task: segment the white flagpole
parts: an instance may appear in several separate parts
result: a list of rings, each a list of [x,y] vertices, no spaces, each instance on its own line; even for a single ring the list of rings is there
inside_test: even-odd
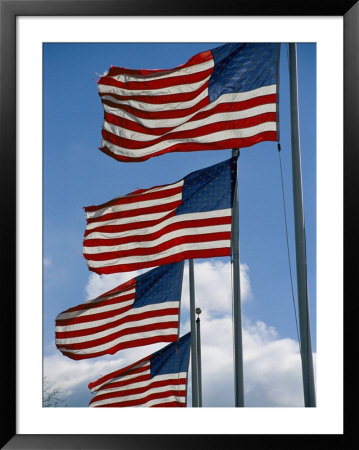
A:
[[[189,277],[190,299],[190,313],[191,335],[191,359],[192,381],[192,407],[199,407],[198,386],[198,369],[197,346],[196,332],[195,311],[195,299],[194,276],[194,264],[192,259],[188,260],[189,264]]]
[[[198,406],[202,408],[202,382],[201,361],[201,347],[200,326],[200,320],[199,316],[202,312],[200,308],[196,308],[195,312],[198,315],[196,321],[197,344],[197,348],[198,370]]]
[[[298,96],[297,77],[297,64],[296,43],[289,43],[289,50],[290,99],[291,127],[292,165],[293,196],[294,208],[295,233],[296,255],[297,281],[299,322],[300,334],[300,347],[302,363],[302,370],[305,407],[311,407],[316,406],[313,368],[308,299],[307,284],[306,249],[302,191],[301,163],[299,131]]]
[[[239,216],[238,193],[238,184],[236,179],[233,203],[232,215],[232,259],[233,281],[233,315],[234,337],[234,368],[235,390],[235,407],[244,407],[243,371],[242,331],[241,314],[240,276],[239,240]],[[239,149],[232,149],[232,157],[238,158],[239,154]]]

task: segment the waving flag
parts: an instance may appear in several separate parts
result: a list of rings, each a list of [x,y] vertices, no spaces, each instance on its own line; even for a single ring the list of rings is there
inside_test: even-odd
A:
[[[63,354],[75,360],[97,357],[106,354],[113,354],[122,349],[160,342],[176,342],[178,337],[179,307],[181,295],[184,262],[161,266],[151,270],[109,291],[95,299],[69,309],[59,315],[56,319],[56,345]]]
[[[88,406],[92,407],[129,407],[134,406],[141,407],[186,407],[187,378],[190,349],[190,332],[180,338],[178,342],[171,343],[162,349],[135,363],[105,376],[89,384],[89,388],[95,395]]]
[[[192,173],[176,183],[159,186],[145,190],[139,190],[101,205],[85,207],[87,222],[84,238],[83,252],[90,270],[102,274],[135,270],[179,261],[189,258],[205,258],[230,255],[231,236],[232,200],[237,171],[236,159],[233,158],[207,168]]]
[[[247,147],[262,141],[277,141],[278,69],[280,43],[234,43],[224,45],[195,55],[185,64],[173,69],[157,70],[133,70],[120,67],[113,67],[98,80],[98,90],[104,109],[104,119],[102,133],[102,151],[120,161],[144,161],[151,157],[170,152],[225,149]]]

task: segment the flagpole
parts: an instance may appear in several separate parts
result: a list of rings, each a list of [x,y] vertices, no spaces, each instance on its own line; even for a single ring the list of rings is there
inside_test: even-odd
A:
[[[232,259],[233,281],[233,315],[234,337],[234,367],[235,389],[235,407],[244,407],[243,371],[242,329],[241,316],[240,274],[239,241],[239,214],[238,189],[237,176],[236,181],[233,202],[233,207],[232,212],[233,216],[232,221]],[[239,158],[239,149],[232,149],[232,158]]]
[[[191,358],[192,380],[192,407],[199,407],[198,386],[198,369],[197,346],[196,332],[195,313],[195,300],[194,277],[194,266],[193,259],[189,259],[189,277],[190,299],[190,313],[191,335]]]
[[[297,56],[295,43],[289,43],[289,50],[290,99],[291,125],[292,167],[293,196],[294,208],[295,235],[296,255],[297,281],[299,325],[300,331],[300,347],[302,363],[302,369],[304,396],[304,402],[306,407],[316,407],[313,366],[309,314],[307,283],[306,252],[302,189],[301,163],[299,131],[298,96],[297,77]]]
[[[197,317],[196,322],[197,344],[197,348],[198,370],[198,406],[202,408],[202,384],[201,363],[201,347],[200,326],[200,320],[199,316],[202,312],[200,308],[196,308],[195,313],[196,311]]]

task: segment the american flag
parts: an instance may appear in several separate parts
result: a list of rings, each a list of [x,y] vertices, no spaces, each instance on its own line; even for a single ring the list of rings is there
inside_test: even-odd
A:
[[[97,206],[85,207],[87,222],[84,237],[83,252],[88,264],[89,270],[102,274],[136,270],[179,261],[189,258],[208,258],[216,256],[229,256],[231,244],[232,201],[237,172],[235,157],[215,165],[191,173],[176,183],[159,186],[144,190],[139,190]]]
[[[104,376],[96,381],[89,384],[89,388],[95,395],[90,402],[89,407],[186,407],[187,382],[190,348],[190,332],[180,338],[178,342],[171,343],[162,349],[145,358],[124,368]]]
[[[213,150],[248,147],[262,141],[277,141],[277,123],[279,43],[230,43],[195,55],[186,63],[173,69],[157,70],[135,70],[113,66],[98,80],[98,90],[104,109],[101,151],[120,161],[144,161],[151,157],[170,152]]]
[[[176,342],[178,338],[179,306],[181,295],[184,262],[161,266],[136,277],[104,294],[92,300],[71,308],[56,317],[56,346],[64,355],[76,360],[91,358],[108,354],[113,354],[122,349],[140,346],[160,342]]]

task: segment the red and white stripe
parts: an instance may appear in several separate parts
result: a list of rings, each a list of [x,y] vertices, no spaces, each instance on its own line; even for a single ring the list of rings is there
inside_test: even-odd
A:
[[[132,308],[135,298],[136,280],[133,279],[123,285],[93,300],[71,308],[57,316],[56,321],[55,343],[57,347],[64,355],[76,360],[91,358],[109,354],[113,354],[122,349],[140,346],[160,342],[175,342],[178,337],[179,301],[171,301],[152,304],[140,307]]]
[[[143,161],[151,157],[165,153],[176,151],[212,150],[248,147],[263,140],[277,140],[277,88],[276,84],[240,93],[223,94],[215,101],[210,104],[208,92],[209,80],[214,68],[214,61],[210,50],[193,56],[186,64],[170,70],[132,70],[124,68],[111,67],[108,73],[101,77],[98,82],[98,90],[104,109],[104,120],[102,132],[102,151],[120,161]]]
[[[84,238],[83,253],[87,261],[89,269],[100,274],[128,271],[156,266],[192,258],[209,258],[215,256],[229,256],[231,243],[231,222],[232,208],[212,211],[191,213],[175,215],[176,210],[182,201],[183,180],[175,183],[156,187],[146,190],[140,190],[98,206],[85,207],[87,222]]]
[[[89,384],[92,393],[96,393],[89,405],[91,407],[186,407],[186,401],[187,371],[173,374],[155,375],[151,380],[150,373],[150,359],[146,358],[145,359],[118,371],[101,378],[95,382]]]

